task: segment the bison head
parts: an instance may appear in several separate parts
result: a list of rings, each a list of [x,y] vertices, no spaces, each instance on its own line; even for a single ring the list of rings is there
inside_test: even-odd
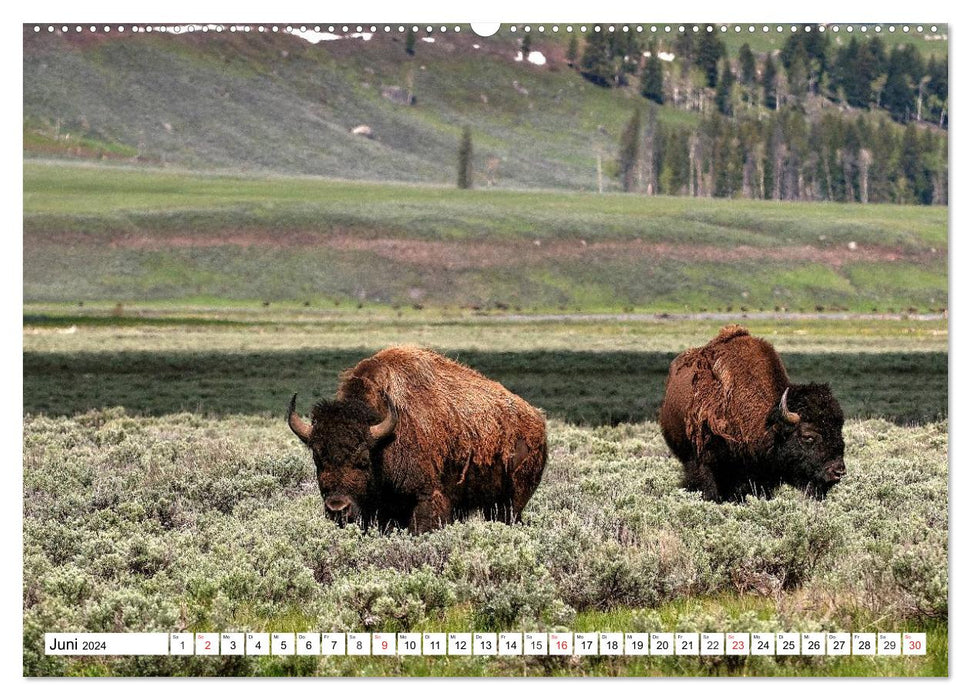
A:
[[[383,419],[364,403],[357,400],[320,401],[314,408],[310,425],[302,420],[295,410],[296,398],[294,394],[288,409],[288,423],[291,429],[312,451],[318,483],[323,500],[326,515],[340,524],[357,521],[366,526],[374,515],[368,506],[377,487],[371,453],[382,443],[393,435],[398,419],[397,411],[391,402],[387,401],[387,414]]]
[[[775,458],[782,469],[783,481],[821,498],[845,475],[843,429],[844,415],[828,385],[810,384],[791,386],[784,391],[778,404],[770,414],[769,421],[776,430]]]

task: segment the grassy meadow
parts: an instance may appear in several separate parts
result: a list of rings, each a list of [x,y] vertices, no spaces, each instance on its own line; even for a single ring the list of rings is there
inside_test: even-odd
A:
[[[945,321],[753,321],[750,328],[776,343],[795,381],[830,380],[847,413],[847,478],[821,503],[786,487],[775,499],[715,505],[679,488],[680,466],[668,453],[655,420],[667,363],[682,348],[706,342],[723,322],[716,320],[506,320],[442,311],[346,310],[317,314],[304,308],[218,308],[146,306],[113,316],[111,307],[77,309],[37,305],[24,311],[24,673],[28,675],[552,675],[939,676],[948,674],[948,586],[947,327]],[[438,349],[500,380],[548,413],[551,457],[541,485],[517,527],[471,519],[419,537],[338,528],[324,518],[310,457],[286,426],[282,413],[291,392],[300,392],[300,408],[334,391],[337,372],[391,342],[418,342]],[[39,651],[44,631],[115,631],[558,631],[926,631],[929,655],[903,658],[818,657],[680,658],[622,657],[419,658],[138,658],[46,657]]]
[[[65,304],[164,302],[195,306],[297,303],[312,311],[381,307],[512,312],[777,312],[938,313],[947,308],[947,208],[939,207],[740,201],[543,191],[457,190],[443,187],[332,181],[305,177],[228,176],[57,162],[27,162],[24,166],[24,302]]]
[[[433,347],[497,380],[558,419],[577,424],[596,425],[653,420],[659,407],[670,362],[683,348],[705,344],[725,322],[718,321],[508,320],[467,314],[359,312],[314,317],[300,308],[288,312],[255,310],[236,318],[228,311],[197,312],[195,317],[156,315],[143,318],[136,306],[128,318],[102,314],[56,316],[57,307],[32,307],[24,328],[24,405],[27,412],[70,416],[106,406],[120,406],[144,416],[188,412],[211,416],[246,414],[278,415],[296,391],[306,405],[335,392],[339,372],[389,344],[412,343]],[[944,321],[771,321],[748,322],[749,329],[775,342],[794,381],[830,381],[848,417],[882,418],[902,424],[939,420],[947,417],[947,329]]]

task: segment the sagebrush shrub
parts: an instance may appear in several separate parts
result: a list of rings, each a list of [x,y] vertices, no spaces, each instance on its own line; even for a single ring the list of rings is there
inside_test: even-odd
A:
[[[26,416],[24,424],[24,670],[28,674],[63,673],[77,662],[38,655],[44,631],[308,630],[387,631],[465,627],[470,631],[569,628],[580,614],[633,611],[632,624],[654,632],[663,624],[653,610],[710,597],[744,596],[773,602],[777,620],[704,619],[687,612],[677,622],[678,629],[752,630],[776,623],[790,629],[851,625],[856,609],[875,619],[947,619],[947,424],[902,427],[878,420],[847,422],[847,478],[821,502],[785,487],[773,498],[717,505],[681,488],[681,466],[669,455],[655,423],[585,428],[549,421],[550,459],[541,485],[523,513],[523,524],[509,526],[475,517],[423,535],[339,527],[324,517],[311,461],[281,420],[249,416],[211,419],[189,414],[146,419],[114,409],[65,418]],[[118,660],[109,668],[157,672],[256,673],[299,668],[228,659],[175,666],[170,660]],[[319,673],[340,672],[334,661],[320,661]]]

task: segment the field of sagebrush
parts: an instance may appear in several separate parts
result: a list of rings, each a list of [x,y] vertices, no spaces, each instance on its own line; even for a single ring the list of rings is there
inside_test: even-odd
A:
[[[948,464],[946,324],[935,322],[810,322],[776,325],[774,340],[796,381],[829,379],[846,409],[847,478],[821,503],[785,487],[775,499],[715,505],[679,488],[680,466],[668,453],[654,418],[665,365],[676,350],[706,339],[718,328],[716,322],[606,322],[494,323],[386,317],[300,322],[300,311],[270,323],[252,321],[260,310],[220,323],[160,317],[143,323],[100,317],[65,328],[54,316],[25,323],[24,524],[24,673],[30,675],[277,675],[947,675],[948,658]],[[315,395],[329,395],[338,371],[394,339],[430,344],[515,388],[549,415],[550,457],[544,480],[516,527],[471,519],[422,536],[341,529],[324,518],[309,455],[281,418],[289,392],[300,391],[304,410]],[[633,657],[483,659],[429,658],[47,658],[40,650],[43,631],[553,631],[588,631],[927,631],[929,656],[889,659],[804,657],[694,660]],[[752,329],[770,337],[772,322]]]
[[[421,536],[341,529],[323,517],[309,456],[280,420],[240,416],[209,420],[189,413],[142,419],[113,408],[60,419],[28,415],[25,424],[24,673],[33,674],[443,674],[823,674],[902,675],[946,673],[947,565],[947,430],[943,422],[905,428],[880,420],[851,421],[846,429],[848,478],[821,504],[787,488],[774,499],[715,505],[679,488],[679,471],[653,422],[592,429],[551,423],[549,467],[520,527],[472,520]],[[104,660],[45,657],[40,651],[44,631],[406,631],[534,631],[555,629],[602,631],[851,631],[929,631],[930,657],[913,659],[751,659],[730,670],[717,660],[599,659],[437,660],[124,658]]]

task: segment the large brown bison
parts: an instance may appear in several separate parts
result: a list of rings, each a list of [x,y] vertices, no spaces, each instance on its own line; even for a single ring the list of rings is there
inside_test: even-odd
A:
[[[672,361],[660,415],[662,434],[671,450],[684,466],[686,488],[699,491],[709,500],[743,499],[746,494],[771,495],[780,484],[788,483],[821,499],[844,476],[843,412],[826,384],[792,384],[778,355],[770,343],[750,335],[744,327],[733,325],[725,327],[708,345],[687,350]]]
[[[335,401],[320,401],[313,409],[310,424],[296,414],[296,394],[291,400],[288,412],[289,428],[311,449],[326,514],[339,523],[406,527],[414,533],[429,531],[475,511],[490,519],[515,523],[541,480],[547,457],[545,420],[541,412],[496,382],[471,369],[427,349],[403,346],[387,348],[342,374]]]

